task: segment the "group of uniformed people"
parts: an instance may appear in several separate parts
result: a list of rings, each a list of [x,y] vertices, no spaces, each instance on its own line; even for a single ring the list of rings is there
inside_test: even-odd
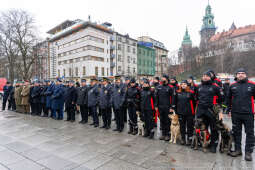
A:
[[[128,114],[129,134],[136,135],[138,131],[137,122],[138,115],[145,124],[145,132],[144,137],[154,138],[154,127],[157,126],[157,120],[159,117],[161,134],[159,139],[169,141],[170,133],[170,120],[167,116],[175,111],[179,116],[182,140],[181,145],[190,145],[192,140],[194,128],[194,120],[201,117],[211,133],[210,151],[215,154],[219,138],[215,120],[223,118],[223,109],[227,113],[231,113],[234,136],[235,136],[235,151],[231,153],[231,156],[238,156],[242,154],[241,147],[242,125],[244,124],[246,135],[245,160],[252,160],[251,152],[253,152],[254,140],[254,109],[255,83],[248,80],[246,70],[241,68],[237,70],[235,82],[231,85],[228,78],[224,85],[216,76],[213,70],[209,70],[202,74],[201,85],[196,85],[193,80],[194,78],[190,76],[179,84],[175,77],[169,78],[166,74],[160,78],[156,76],[152,82],[145,78],[141,79],[139,83],[133,78],[126,77],[123,83],[120,76],[116,76],[114,84],[110,78],[104,77],[101,79],[94,77],[90,78],[90,83],[88,86],[86,79],[82,79],[81,83],[67,80],[64,84],[59,77],[56,82],[44,81],[45,82],[36,81],[31,84],[27,81],[23,82],[18,80],[13,88],[8,82],[4,89],[3,110],[5,109],[6,101],[9,100],[9,109],[17,110],[17,112],[46,117],[50,116],[54,119],[59,120],[63,120],[65,110],[67,114],[67,121],[74,122],[75,118],[76,112],[80,112],[82,120],[78,123],[84,124],[88,122],[88,116],[92,116],[92,124],[95,128],[99,126],[99,116],[102,116],[102,124],[101,128],[110,129],[113,116],[116,123],[116,127],[114,131],[122,132]],[[213,108],[216,104],[219,108],[219,118],[215,116]]]

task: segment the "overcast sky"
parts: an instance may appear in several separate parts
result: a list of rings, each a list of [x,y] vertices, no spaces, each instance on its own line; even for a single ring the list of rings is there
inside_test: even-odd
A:
[[[128,33],[133,39],[143,35],[147,35],[164,43],[168,50],[172,51],[179,48],[187,25],[194,45],[198,45],[200,41],[199,31],[202,24],[202,18],[205,14],[205,9],[208,3],[208,0],[1,0],[0,7],[0,11],[4,11],[9,9],[16,8],[26,10],[33,14],[36,19],[39,29],[43,38],[47,36],[46,32],[53,27],[67,19],[80,19],[87,20],[90,14],[92,21],[102,22],[107,21],[113,24],[114,30],[124,34]],[[251,24],[255,24],[254,18],[255,14],[255,0],[210,0],[210,4],[212,7],[212,11],[215,17],[215,21],[218,31],[228,30],[234,20],[237,27]]]

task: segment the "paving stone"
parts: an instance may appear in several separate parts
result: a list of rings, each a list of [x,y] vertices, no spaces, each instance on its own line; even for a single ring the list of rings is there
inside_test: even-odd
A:
[[[3,150],[5,151],[1,151],[0,154],[0,163],[4,164],[2,165],[7,165],[15,163],[25,159],[25,158],[18,154],[12,151],[8,150]]]
[[[9,165],[8,168],[10,168],[12,170],[46,170],[48,169],[32,161],[25,159],[27,160],[23,160],[14,164]]]

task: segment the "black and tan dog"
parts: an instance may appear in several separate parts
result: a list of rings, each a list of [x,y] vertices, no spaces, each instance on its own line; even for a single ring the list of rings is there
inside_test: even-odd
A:
[[[221,153],[225,153],[223,152],[227,151],[227,154],[231,154],[232,144],[234,141],[233,131],[224,123],[223,122],[222,120],[218,120],[216,123],[216,126],[219,132],[220,136],[220,147],[219,149]]]
[[[207,152],[207,148],[210,142],[210,135],[202,119],[197,119],[196,118],[195,123],[194,135],[193,135],[191,147],[195,150],[197,150],[199,145],[202,146],[203,150],[203,152]]]

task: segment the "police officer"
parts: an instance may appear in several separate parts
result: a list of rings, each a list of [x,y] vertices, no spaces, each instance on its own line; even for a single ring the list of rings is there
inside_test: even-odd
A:
[[[89,124],[92,126],[97,127],[99,126],[99,120],[98,116],[97,107],[99,100],[99,89],[97,83],[98,79],[94,76],[90,79],[90,87],[88,91],[88,105],[89,111],[91,115],[93,118],[93,123]]]
[[[161,77],[162,84],[157,87],[155,91],[155,102],[156,110],[159,112],[160,116],[160,125],[162,130],[162,134],[160,138],[160,140],[162,140],[169,141],[170,137],[170,121],[168,117],[168,115],[175,107],[174,102],[175,94],[175,90],[173,86],[169,85],[169,78],[167,75],[163,75],[162,79]]]
[[[35,81],[34,84],[34,86],[31,92],[31,99],[32,97],[31,103],[33,103],[33,110],[32,115],[41,116],[41,110],[42,112],[41,107],[42,107],[41,102],[41,95],[40,97],[41,91],[40,83],[39,81]]]
[[[181,142],[182,145],[190,145],[192,140],[193,133],[194,127],[194,120],[195,110],[194,95],[194,91],[189,88],[187,80],[185,80],[181,82],[180,87],[176,92],[176,106],[177,114],[179,115],[180,127],[182,139]],[[187,143],[186,140],[186,135],[187,134]],[[186,129],[187,129],[187,133],[186,133]]]
[[[154,130],[153,113],[155,108],[154,107],[155,96],[154,95],[154,90],[153,92],[150,88],[150,85],[149,80],[145,79],[144,80],[143,87],[140,94],[141,98],[140,104],[141,118],[145,123],[145,130],[144,137],[149,137],[151,140],[154,136]]]
[[[2,111],[4,111],[6,106],[6,104],[8,100],[8,98],[12,89],[11,83],[9,82],[7,82],[5,86],[3,88],[3,92],[4,92],[3,96]]]
[[[53,119],[58,120],[63,120],[63,116],[64,112],[63,114],[64,104],[64,91],[62,83],[62,79],[60,78],[58,78],[56,82],[56,84],[53,89],[53,93],[51,97],[52,103],[52,111]]]
[[[111,107],[112,101],[111,103],[112,88],[110,84],[108,83],[109,81],[110,80],[106,77],[105,77],[101,80],[103,80],[102,85],[100,89],[99,98],[99,106],[102,113],[103,125],[101,128],[110,129],[111,125],[111,120],[112,114]]]
[[[47,81],[47,87],[48,85],[46,92],[45,90],[46,102],[46,110],[45,116],[46,118],[46,114],[48,118],[49,110],[51,115],[49,116],[53,118],[52,104],[52,100],[51,97],[53,93],[55,85],[54,82]]]
[[[11,89],[8,101],[8,103],[9,101],[8,106],[9,111],[11,109],[13,111],[17,110],[16,109],[15,99],[14,94],[15,90],[15,86]]]
[[[255,87],[255,83],[251,81],[248,80],[246,70],[242,68],[241,68],[237,70],[236,75],[237,81],[230,86],[229,94],[228,99],[228,110],[231,115],[232,119],[232,128],[234,133],[235,145],[235,151],[229,154],[234,157],[242,155],[241,147],[242,131],[242,125],[244,125],[245,130],[246,134],[245,155],[245,160],[248,161],[252,161],[252,155],[254,144],[254,109]]]
[[[22,113],[24,113],[29,114],[30,112],[30,92],[31,90],[30,83],[29,81],[25,81],[24,86],[22,87],[20,95],[21,95],[21,102],[22,108],[23,106]]]
[[[77,105],[79,105],[80,109],[81,117],[81,121],[78,123],[84,124],[88,122],[88,86],[86,84],[86,79],[82,79],[81,82],[81,87],[77,89],[78,91]]]
[[[221,106],[223,98],[223,92],[222,90],[217,84],[213,83],[211,73],[207,71],[208,72],[203,73],[201,84],[198,88],[198,103],[197,110],[196,114],[197,118],[201,118],[207,126],[207,127],[210,126],[211,134],[210,150],[212,153],[216,153],[216,149],[218,144],[218,133],[216,127],[216,122],[217,118],[213,108],[217,104],[218,104],[220,109],[219,114],[219,119],[222,119],[223,115],[222,110],[222,106]]]
[[[126,93],[126,88],[121,82],[121,77],[117,75],[116,77],[115,75],[115,85],[113,89],[112,98],[112,102],[114,109],[116,117],[116,129],[113,130],[116,131],[122,132],[124,128],[124,117],[123,106],[125,101]]]
[[[67,113],[67,119],[66,121],[74,122],[75,120],[75,111],[77,99],[77,91],[75,87],[74,88],[74,83],[76,83],[72,80],[70,81],[69,82],[69,86],[66,93],[65,100],[65,105]]]
[[[128,108],[129,120],[129,129],[128,134],[131,134],[136,135],[138,131],[137,122],[137,113],[136,115],[137,108],[139,104],[140,94],[138,87],[136,85],[136,81],[133,77],[130,81],[130,85],[127,90],[126,97],[127,104]]]

